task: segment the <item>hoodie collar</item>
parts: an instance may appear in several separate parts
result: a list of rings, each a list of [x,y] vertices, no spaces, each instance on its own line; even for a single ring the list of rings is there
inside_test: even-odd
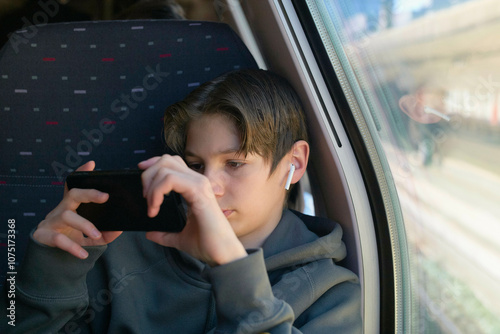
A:
[[[267,258],[291,248],[294,248],[303,244],[316,240],[318,236],[309,230],[303,222],[294,214],[289,210],[284,210],[279,223],[263,244],[262,246],[264,253],[264,257]]]
[[[333,224],[333,229],[325,235],[319,236],[310,230],[306,224],[296,215],[289,210],[285,210],[278,225],[262,246],[266,263],[267,270],[269,271],[291,266],[300,265],[321,259],[332,259],[336,261],[342,260],[346,254],[345,246],[341,239],[342,237],[342,230],[339,224]],[[310,222],[318,223],[319,218],[309,217]],[[326,220],[321,220],[321,222],[326,224]],[[332,221],[328,224],[332,227]]]

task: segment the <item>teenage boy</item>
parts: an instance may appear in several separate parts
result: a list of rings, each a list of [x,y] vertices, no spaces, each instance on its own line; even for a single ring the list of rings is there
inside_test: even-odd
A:
[[[343,333],[361,332],[360,295],[358,280],[352,272],[333,263],[345,257],[345,248],[341,240],[342,231],[338,225],[327,235],[315,233],[321,222],[318,218],[304,217],[285,209],[288,183],[297,183],[306,170],[309,152],[304,116],[297,95],[285,80],[269,72],[260,70],[243,70],[229,73],[199,87],[184,100],[169,107],[165,114],[165,139],[168,146],[179,154],[152,158],[138,164],[143,171],[143,194],[148,203],[148,216],[155,217],[165,194],[174,191],[182,195],[188,206],[186,227],[179,233],[152,232],[142,233],[101,232],[75,211],[82,202],[105,203],[109,195],[93,190],[74,189],[66,191],[61,202],[34,231],[26,256],[18,275],[16,303],[18,315],[15,331],[23,332],[114,333]],[[89,162],[78,169],[88,171],[94,170],[94,162]]]

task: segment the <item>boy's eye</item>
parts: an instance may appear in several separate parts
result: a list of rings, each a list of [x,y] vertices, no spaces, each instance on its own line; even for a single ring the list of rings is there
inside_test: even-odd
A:
[[[203,169],[203,165],[200,163],[188,163],[188,167],[193,170],[196,171],[201,171]]]
[[[244,163],[243,162],[231,161],[227,163],[228,166],[232,168],[238,168],[244,165]]]

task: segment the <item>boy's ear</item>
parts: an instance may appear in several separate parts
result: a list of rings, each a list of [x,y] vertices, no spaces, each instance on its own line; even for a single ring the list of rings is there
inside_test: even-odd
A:
[[[295,167],[295,171],[293,175],[291,183],[294,184],[299,181],[306,171],[308,162],[310,148],[309,150],[309,145],[305,140],[300,140],[295,142],[291,151],[291,163],[293,163]]]

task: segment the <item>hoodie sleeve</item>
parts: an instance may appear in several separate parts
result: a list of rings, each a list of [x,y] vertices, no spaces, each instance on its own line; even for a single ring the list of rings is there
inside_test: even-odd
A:
[[[290,333],[294,317],[291,307],[284,302],[274,297],[268,278],[263,257],[263,253],[261,249],[251,253],[245,258],[223,265],[209,269],[209,276],[212,283],[216,303],[217,323],[214,333],[261,333],[265,332],[274,333]]]
[[[270,333],[274,334],[297,333],[361,333],[361,327],[359,285],[354,282],[344,282],[331,288],[309,307],[301,318],[300,329],[294,327],[295,317],[292,307],[287,303],[274,295],[267,274],[262,250],[258,250],[243,259],[210,269],[209,276],[212,282],[216,305],[218,323],[213,333],[219,334],[226,333]]]
[[[108,246],[85,247],[89,254],[88,258],[84,260],[77,259],[70,254],[59,249],[43,245],[31,238],[22,264],[17,271],[15,300],[16,314],[15,326],[9,327],[9,333],[54,333],[63,328],[73,317],[82,315],[89,303],[86,281],[86,275],[92,268],[95,262]]]

